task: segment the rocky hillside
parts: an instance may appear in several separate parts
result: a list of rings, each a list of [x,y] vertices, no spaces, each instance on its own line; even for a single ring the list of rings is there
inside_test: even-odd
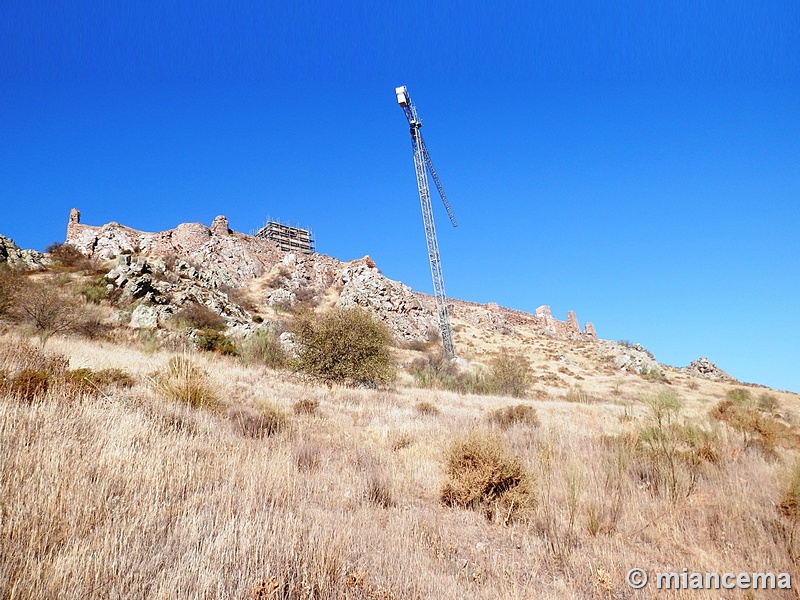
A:
[[[288,315],[303,307],[322,310],[334,307],[364,306],[388,326],[401,347],[421,349],[438,338],[434,298],[385,277],[369,256],[345,262],[323,254],[299,254],[284,252],[272,241],[233,231],[224,216],[217,216],[209,226],[198,223],[184,223],[171,230],[153,233],[139,231],[114,222],[99,226],[83,225],[78,209],[71,209],[64,247],[90,261],[117,308],[112,318],[114,325],[169,336],[176,314],[199,304],[225,320],[227,336],[243,338],[262,328],[279,328]],[[506,348],[526,354],[536,370],[536,384],[544,395],[574,388],[592,380],[613,389],[616,376],[631,374],[657,381],[680,376],[722,382],[737,381],[704,357],[682,369],[662,365],[642,346],[598,339],[592,323],[581,327],[575,314],[569,311],[565,321],[554,318],[548,306],[541,306],[532,314],[502,307],[494,303],[480,304],[450,299],[450,312],[459,356],[478,362]],[[10,239],[0,237],[0,260],[19,270],[41,269],[59,261],[35,251],[20,250]]]

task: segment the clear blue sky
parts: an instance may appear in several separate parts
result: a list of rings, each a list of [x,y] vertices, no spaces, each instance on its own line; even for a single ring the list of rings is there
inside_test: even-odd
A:
[[[423,119],[425,140],[460,224],[452,230],[440,203],[435,205],[448,296],[529,310],[548,303],[559,319],[574,309],[581,321],[592,320],[602,338],[640,342],[665,363],[681,366],[704,354],[740,379],[800,392],[800,244],[798,237],[800,182],[800,5],[796,0],[761,2],[566,2],[267,2],[51,3],[7,0],[0,5],[0,229],[24,247],[41,248],[64,237],[69,208],[78,207],[89,225],[115,221],[152,232],[225,213],[234,229],[250,233],[269,216],[314,229],[320,251],[345,260],[371,254],[386,275],[428,292],[431,285],[406,120],[394,97],[395,86],[407,85]]]

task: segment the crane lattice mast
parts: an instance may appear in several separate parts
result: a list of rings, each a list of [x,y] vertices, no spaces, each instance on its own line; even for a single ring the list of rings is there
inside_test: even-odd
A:
[[[419,195],[421,205],[428,252],[437,307],[440,331],[445,354],[450,358],[455,358],[455,350],[447,305],[440,257],[426,170],[429,170],[453,225],[457,228],[457,223],[435,170],[420,132],[421,122],[418,117],[416,107],[409,96],[406,86],[396,88],[397,99],[409,123]]]

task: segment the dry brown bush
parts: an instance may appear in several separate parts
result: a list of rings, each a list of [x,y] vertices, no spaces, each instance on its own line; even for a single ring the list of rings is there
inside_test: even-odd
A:
[[[227,323],[224,318],[205,306],[196,302],[190,302],[176,312],[172,318],[179,326],[188,328],[215,331],[222,331],[227,327]]]
[[[482,510],[489,520],[507,522],[525,513],[534,503],[532,476],[524,467],[519,457],[513,455],[496,435],[474,430],[465,436],[454,440],[446,455],[445,470],[447,477],[440,494],[442,502],[447,505]]]
[[[437,406],[432,403],[428,401],[421,401],[415,404],[414,409],[418,414],[425,416],[435,416],[439,415],[441,411]]]
[[[21,292],[27,282],[25,276],[9,268],[4,264],[0,264],[0,317],[10,314],[17,303]]]
[[[533,407],[525,404],[519,404],[512,406],[508,406],[496,409],[489,413],[488,418],[490,423],[495,424],[503,428],[507,428],[515,424],[519,424],[534,428],[539,427],[540,421]]]
[[[288,428],[289,420],[286,414],[278,407],[268,404],[255,409],[244,407],[229,408],[228,417],[242,436],[258,439],[271,436]]]
[[[718,403],[710,412],[711,416],[718,420],[726,422],[732,427],[743,434],[746,445],[753,445],[758,447],[769,455],[774,455],[777,448],[783,448],[796,449],[800,448],[800,435],[789,425],[783,423],[771,414],[766,414],[755,408],[750,407],[748,403],[741,403],[729,398]]]
[[[293,410],[296,415],[305,415],[314,416],[318,414],[319,406],[319,400],[309,398],[305,398],[295,402],[293,405]]]
[[[31,325],[39,337],[43,346],[52,335],[59,333],[76,332],[87,326],[92,329],[90,322],[95,317],[94,313],[87,311],[82,301],[73,295],[69,291],[59,279],[30,281],[26,287],[24,296],[19,297],[16,308],[21,319]]]

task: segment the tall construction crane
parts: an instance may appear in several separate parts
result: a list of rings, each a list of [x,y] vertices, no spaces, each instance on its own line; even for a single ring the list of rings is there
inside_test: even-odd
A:
[[[409,123],[419,195],[421,205],[428,252],[443,347],[446,357],[455,358],[455,350],[447,305],[440,257],[429,190],[426,168],[431,174],[453,226],[457,228],[457,223],[435,170],[420,132],[422,124],[417,114],[417,110],[409,95],[406,86],[396,88],[397,101],[402,108]]]

